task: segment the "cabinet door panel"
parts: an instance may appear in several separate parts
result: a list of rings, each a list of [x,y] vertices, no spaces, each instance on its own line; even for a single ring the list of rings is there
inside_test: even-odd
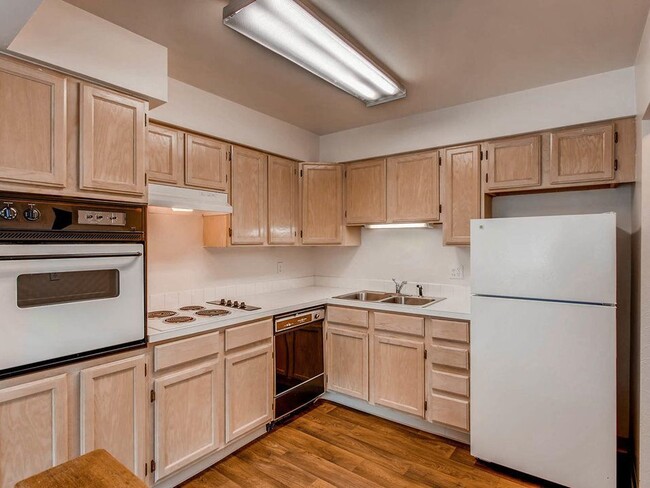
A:
[[[0,390],[0,488],[12,488],[16,482],[66,461],[68,457],[67,400],[67,379],[65,374]]]
[[[85,369],[80,372],[81,400],[80,422],[81,430],[81,455],[96,449],[105,449],[119,461],[139,477],[144,477],[145,451],[145,408],[146,402],[145,359],[143,355]]]
[[[327,389],[368,401],[369,384],[368,365],[369,344],[367,332],[338,327],[329,326],[327,330]]]
[[[607,181],[614,179],[614,130],[613,123],[596,126],[555,132],[551,134],[550,179],[552,184],[575,183],[594,181]]]
[[[342,240],[343,212],[342,208],[343,202],[343,170],[342,165],[334,164],[305,164],[301,166],[302,176],[302,244],[340,244]]]
[[[229,166],[228,153],[230,149],[230,145],[224,142],[214,139],[200,136],[193,134],[185,134],[185,185],[212,190],[227,191]]]
[[[386,221],[386,159],[377,159],[375,160],[365,161],[347,164],[345,169],[346,193],[346,224],[354,224],[381,223]]]
[[[439,151],[429,151],[421,153],[387,158],[387,216],[388,222],[410,222],[436,221],[440,219],[439,207],[440,203],[439,164]]]
[[[418,416],[423,418],[424,412],[424,342],[394,337],[379,335],[375,335],[374,340],[373,362],[374,366],[373,380],[374,388],[374,403]]]
[[[234,146],[231,171],[232,176],[231,201],[233,207],[232,222],[232,235],[231,240],[232,244],[264,244],[266,233],[266,184],[267,156],[261,152]]]
[[[82,83],[80,102],[81,106],[80,149],[81,158],[80,179],[80,188],[85,190],[133,195],[143,195],[145,187],[145,118],[146,103],[105,89]]]
[[[218,449],[219,445],[219,436],[223,381],[219,376],[220,359],[216,359],[163,377],[153,382],[156,395],[155,410],[155,457],[157,464],[155,475],[156,481],[187,466],[197,459]]]
[[[443,239],[445,244],[452,244],[461,245],[470,243],[470,220],[480,218],[480,203],[481,199],[479,145],[471,145],[462,147],[446,149],[445,154],[444,180],[445,186],[445,204],[443,208]]]
[[[487,190],[512,189],[537,186],[541,185],[541,136],[532,136],[488,142],[487,146],[488,172]]]
[[[272,420],[273,384],[273,345],[269,342],[268,344],[239,352],[227,354],[225,362],[226,420],[226,442],[229,442]]]
[[[297,239],[297,224],[298,204],[297,200],[298,176],[298,163],[274,156],[269,156],[268,167],[268,244],[295,244]]]
[[[183,144],[183,133],[174,129],[150,124],[148,128],[146,153],[147,157],[147,178],[151,181],[180,185],[183,179],[184,149]]]
[[[64,77],[50,72],[2,59],[0,63],[0,131],[0,177],[2,181],[62,188],[66,182],[66,140],[65,113],[66,81]],[[16,191],[23,191],[19,186]]]

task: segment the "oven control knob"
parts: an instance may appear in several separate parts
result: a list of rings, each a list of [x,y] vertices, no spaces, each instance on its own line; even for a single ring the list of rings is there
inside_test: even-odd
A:
[[[319,319],[320,317],[320,313],[315,313],[314,316],[315,319]]]
[[[24,211],[24,218],[29,221],[37,221],[39,220],[41,216],[41,212],[36,208],[34,204],[28,204],[28,208]]]
[[[239,308],[241,309],[245,309],[246,307],[245,301],[244,303],[243,301],[239,304]]]
[[[16,209],[12,206],[14,202],[4,202],[3,207],[0,211],[0,218],[4,219],[5,220],[13,220],[17,217],[17,213]]]

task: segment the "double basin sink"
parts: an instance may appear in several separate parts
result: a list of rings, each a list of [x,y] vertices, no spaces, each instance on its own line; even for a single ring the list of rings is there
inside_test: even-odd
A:
[[[443,298],[405,295],[394,293],[371,291],[359,291],[357,292],[351,293],[334,297],[334,298],[346,300],[368,302],[372,302],[390,304],[406,305],[416,307],[424,307],[438,302],[444,300]]]

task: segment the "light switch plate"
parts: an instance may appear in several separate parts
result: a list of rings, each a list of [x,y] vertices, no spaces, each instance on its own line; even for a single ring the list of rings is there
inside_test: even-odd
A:
[[[451,268],[450,273],[450,279],[464,279],[464,269],[463,265],[458,265],[456,266]]]

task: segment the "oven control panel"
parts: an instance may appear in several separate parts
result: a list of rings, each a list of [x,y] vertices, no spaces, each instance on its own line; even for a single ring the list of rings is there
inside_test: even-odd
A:
[[[287,329],[307,324],[321,320],[323,320],[325,315],[324,309],[318,309],[305,312],[300,312],[291,315],[276,317],[274,321],[275,331],[276,333]]]
[[[126,225],[126,213],[120,212],[94,211],[95,210],[78,210],[78,224],[85,225],[99,225],[122,226]]]

